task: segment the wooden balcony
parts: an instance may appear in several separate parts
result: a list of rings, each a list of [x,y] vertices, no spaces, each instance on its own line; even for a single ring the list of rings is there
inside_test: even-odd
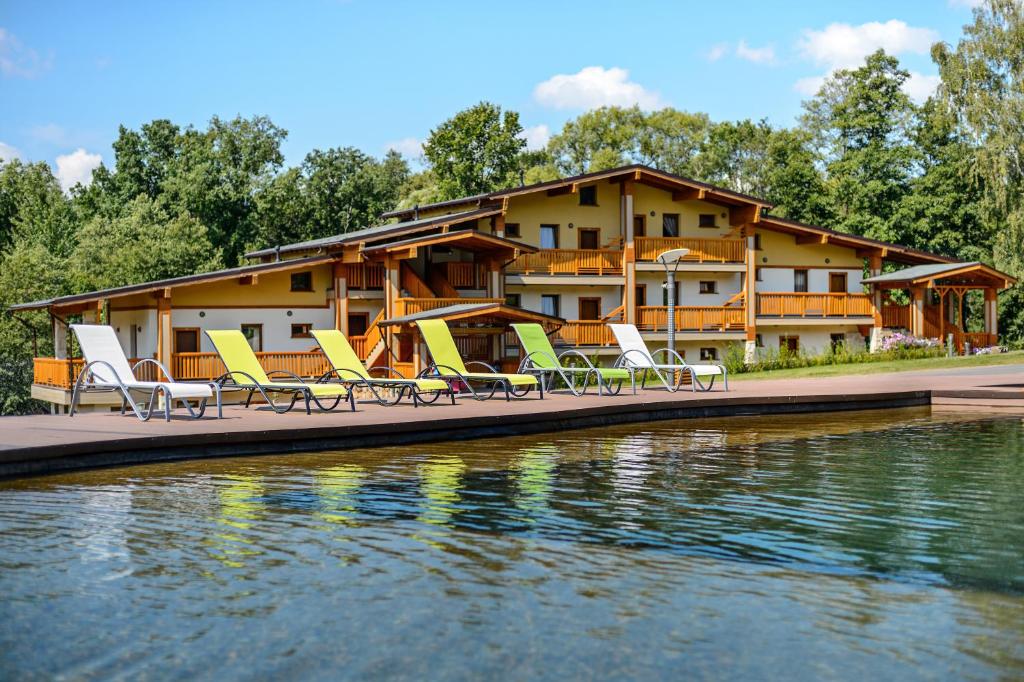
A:
[[[745,327],[745,309],[740,306],[702,307],[680,306],[675,309],[675,323],[676,331],[711,332],[742,331]],[[667,306],[641,306],[636,309],[637,328],[646,331],[664,331],[668,330]]]
[[[487,285],[487,273],[482,264],[471,262],[445,262],[432,264],[430,267],[439,269],[450,285],[455,289],[485,289]]]
[[[870,317],[874,314],[871,297],[865,294],[833,293],[801,293],[757,293],[757,317],[814,318]]]
[[[558,331],[553,339],[554,343],[573,346],[606,346],[615,344],[615,340],[606,320],[568,320]]]
[[[655,237],[636,237],[634,243],[637,261],[655,261],[659,254],[672,249],[686,248],[690,250],[683,262],[713,263],[743,263],[745,257],[743,239],[709,238],[677,238]]]
[[[384,272],[383,265],[377,264],[362,263],[347,265],[345,269],[346,275],[346,284],[348,288],[359,290],[383,290]]]
[[[883,326],[888,328],[905,329],[909,329],[910,325],[910,305],[901,305],[888,303],[882,305],[882,316]]]
[[[504,303],[504,299],[492,298],[458,297],[460,298],[399,298],[395,300],[395,309],[393,317],[399,317],[453,305],[489,303]]]
[[[84,367],[86,361],[82,358],[65,358],[39,357],[33,359],[33,384],[71,390],[79,374]],[[158,380],[156,367],[150,362],[136,370],[136,377],[142,381],[154,381]],[[131,365],[137,364],[141,359],[136,358],[128,360]]]
[[[622,251],[603,249],[544,249],[535,253],[522,255],[507,267],[506,272],[527,275],[533,274],[550,275],[622,275]]]

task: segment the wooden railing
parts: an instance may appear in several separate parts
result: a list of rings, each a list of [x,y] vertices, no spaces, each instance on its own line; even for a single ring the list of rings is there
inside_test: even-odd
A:
[[[433,267],[443,267],[446,278],[454,289],[486,289],[486,272],[481,264],[473,262],[457,262],[435,263]]]
[[[898,328],[909,329],[910,325],[910,305],[889,304],[882,305],[882,318],[883,326],[889,328]]]
[[[969,332],[963,334],[963,340],[970,344],[972,348],[984,348],[994,346],[998,344],[998,335],[978,332]]]
[[[258,360],[266,371],[283,370],[308,378],[319,377],[330,368],[326,357],[317,349],[316,351],[264,352],[256,353]],[[218,355],[214,353],[178,353],[172,355],[171,370],[177,380],[209,380],[221,376],[226,370]]]
[[[379,324],[384,318],[384,312],[383,308],[370,323],[365,334],[358,336],[349,336],[348,338],[355,352],[360,359],[365,360],[381,340],[382,336]]]
[[[68,390],[72,389],[79,374],[85,366],[84,358],[65,358],[38,357],[33,359],[33,384],[37,385],[54,387]],[[135,377],[141,381],[154,381],[165,378],[160,376],[154,364],[148,363],[135,370]],[[140,359],[135,358],[128,360],[133,367]]]
[[[348,288],[353,289],[365,290],[370,289],[383,289],[384,275],[384,266],[377,264],[352,264],[346,266],[346,284]]]
[[[675,309],[675,326],[677,331],[738,331],[745,329],[745,309],[741,307],[700,307],[680,306]],[[636,309],[637,327],[642,330],[653,331],[664,331],[668,329],[667,306],[641,306]]]
[[[622,273],[622,251],[593,249],[545,249],[534,253],[522,255],[507,267],[507,272],[526,274],[614,275]]]
[[[683,261],[697,262],[740,263],[744,262],[744,248],[743,239],[707,238],[637,237],[634,241],[636,257],[637,261],[653,261],[662,253],[668,250],[686,248],[691,251],[683,258]]]
[[[395,310],[394,317],[399,317],[447,306],[463,304],[494,303],[504,303],[504,299],[492,298],[461,297],[455,298],[413,298],[399,298],[395,300]]]
[[[576,346],[604,346],[613,344],[615,341],[607,322],[602,320],[568,320],[558,331],[553,341],[557,343]]]
[[[863,294],[835,293],[757,293],[757,315],[765,317],[810,317],[814,318],[862,316],[873,316],[873,304],[870,296]]]
[[[400,285],[403,290],[408,292],[412,298],[430,298],[435,296],[435,293],[412,268],[409,264],[404,261],[400,263]]]

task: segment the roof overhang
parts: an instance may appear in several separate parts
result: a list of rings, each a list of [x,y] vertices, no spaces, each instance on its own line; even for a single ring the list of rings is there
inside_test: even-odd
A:
[[[396,327],[399,331],[412,328],[418,320],[431,319],[442,319],[450,323],[486,322],[500,322],[503,326],[515,322],[537,322],[552,330],[559,328],[565,323],[564,319],[499,303],[487,303],[473,304],[470,298],[467,303],[442,307],[381,321],[378,325]]]
[[[89,304],[111,299],[151,292],[168,292],[175,288],[239,278],[261,274],[301,269],[334,261],[331,257],[319,256],[246,266],[113,288],[37,301],[12,305],[7,309],[13,312],[46,309],[58,309],[64,312],[72,312]]]
[[[934,287],[948,286],[979,287],[1003,289],[1008,288],[1017,282],[1017,279],[983,263],[973,262],[971,263],[950,263],[945,266],[939,265],[932,267],[922,266],[908,268],[902,271],[887,273],[864,279],[863,283],[876,284],[888,288]]]
[[[419,248],[435,246],[444,246],[458,248],[462,250],[490,255],[499,258],[511,260],[523,253],[533,253],[539,250],[530,245],[509,239],[472,230],[461,230],[461,231],[422,235],[408,239],[367,247],[362,252],[365,258],[372,260],[382,260],[387,257],[398,258],[414,258]]]

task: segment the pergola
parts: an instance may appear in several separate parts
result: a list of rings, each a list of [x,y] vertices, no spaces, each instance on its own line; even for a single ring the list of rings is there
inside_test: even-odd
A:
[[[906,327],[914,336],[946,338],[951,333],[958,347],[962,349],[965,340],[976,346],[994,345],[997,341],[998,325],[997,293],[1016,283],[1016,279],[980,262],[918,265],[894,272],[874,276],[862,280],[876,290],[907,290],[911,300],[906,317]],[[967,333],[964,314],[964,301],[968,293],[978,290],[984,293],[984,330],[979,334]],[[928,300],[930,290],[938,304],[932,304]]]

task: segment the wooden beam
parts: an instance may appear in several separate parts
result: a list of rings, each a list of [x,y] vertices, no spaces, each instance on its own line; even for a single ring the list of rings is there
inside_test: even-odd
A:
[[[707,191],[702,188],[684,188],[686,189],[676,190],[672,192],[672,201],[704,200]]]
[[[731,226],[737,227],[749,223],[758,223],[760,220],[760,215],[761,209],[760,205],[755,204],[729,208],[729,222]]]
[[[547,190],[547,196],[556,196],[569,194],[575,192],[576,185],[564,185]]]
[[[798,235],[796,238],[796,244],[829,244],[829,234],[813,234],[811,235]]]
[[[238,281],[239,285],[246,286],[250,286],[258,284],[258,274],[252,274],[240,277]]]

